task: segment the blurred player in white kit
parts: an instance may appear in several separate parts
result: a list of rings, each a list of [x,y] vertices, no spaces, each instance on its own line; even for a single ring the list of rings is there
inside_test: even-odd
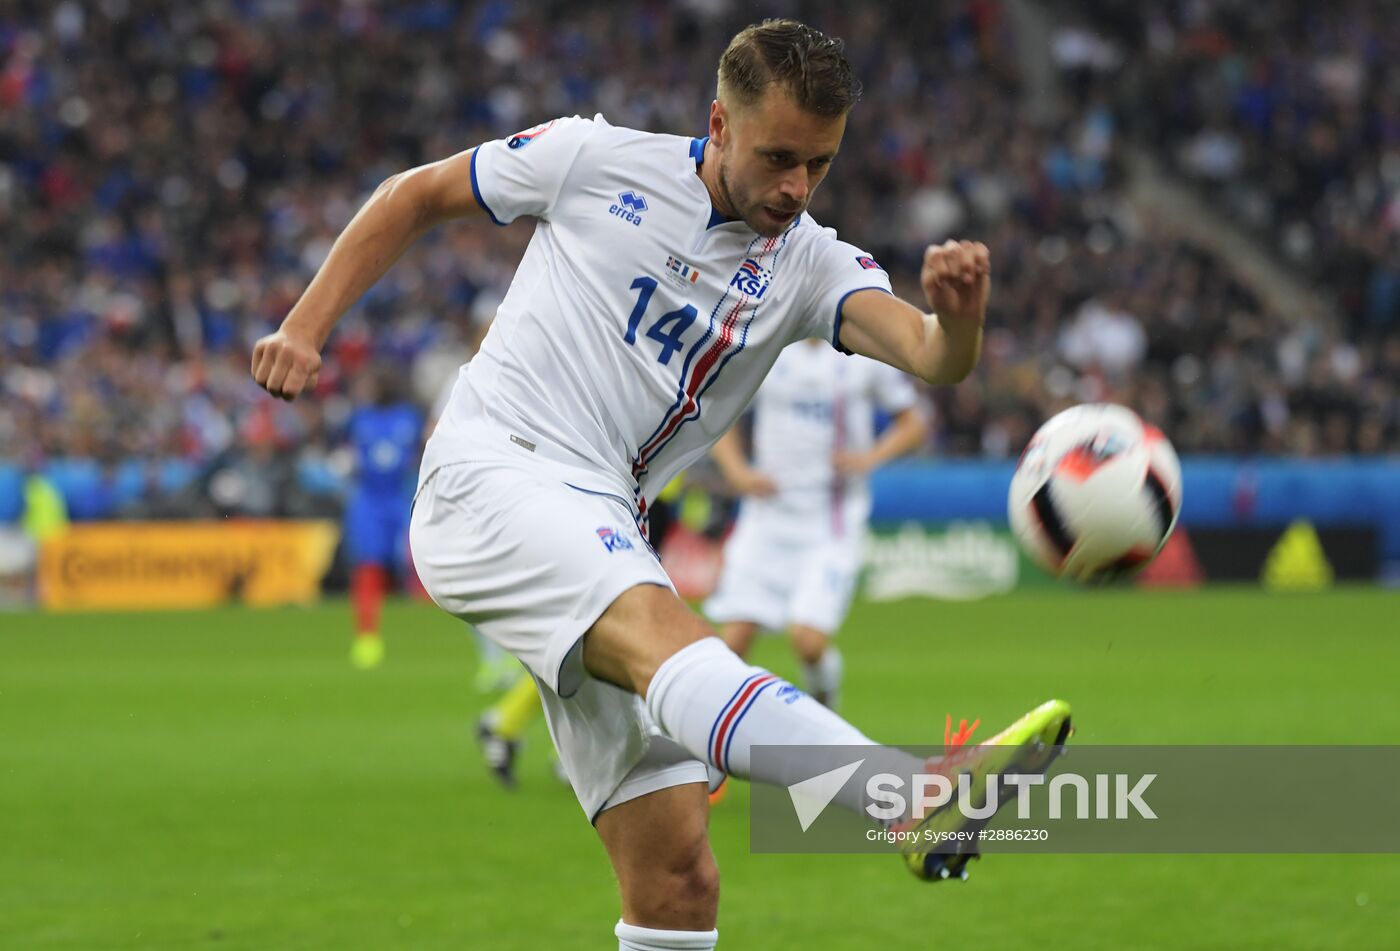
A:
[[[928,432],[910,377],[886,365],[860,357],[844,357],[820,340],[809,340],[784,349],[753,401],[752,463],[745,457],[737,428],[724,435],[710,452],[730,485],[744,497],[736,524],[725,545],[721,581],[703,609],[732,650],[745,657],[758,630],[787,631],[803,668],[806,690],[821,703],[836,709],[842,677],[842,658],[832,639],[845,620],[858,579],[871,505],[868,476],[874,469],[919,447]],[[890,416],[888,428],[875,438],[876,409]]]

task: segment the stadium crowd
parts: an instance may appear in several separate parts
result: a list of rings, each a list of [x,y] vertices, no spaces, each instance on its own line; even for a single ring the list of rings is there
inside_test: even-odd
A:
[[[1146,5],[1123,0],[1089,3],[1063,0],[1053,50],[1077,109],[1108,107],[1126,138],[1146,149],[1250,233],[1283,264],[1334,301],[1342,325],[1277,323],[1268,328],[1274,360],[1253,367],[1273,385],[1261,408],[1281,420],[1285,409],[1295,421],[1293,436],[1281,447],[1291,452],[1394,451],[1397,446],[1397,381],[1400,377],[1400,58],[1400,7],[1354,0],[1330,4],[1259,4],[1241,0],[1186,0]]]
[[[482,333],[530,235],[528,223],[499,230],[482,219],[442,229],[418,244],[345,320],[330,344],[317,399],[284,405],[264,398],[246,374],[250,345],[284,316],[359,203],[389,174],[561,114],[602,112],[613,124],[703,135],[719,50],[748,14],[724,0],[582,4],[424,0],[392,4],[319,0],[212,0],[178,5],[138,0],[0,0],[0,466],[78,466],[94,488],[81,515],[231,511],[270,514],[315,510],[349,462],[341,446],[358,379],[375,363],[400,367],[425,407]],[[1083,27],[1106,55],[1059,58],[1070,97],[1050,120],[1029,118],[1016,31],[996,0],[964,0],[940,5],[795,3],[778,6],[844,38],[866,90],[813,216],[873,252],[912,301],[922,246],[949,236],[982,238],[991,246],[996,280],[983,363],[969,384],[927,394],[935,410],[931,453],[1014,457],[1039,421],[1063,405],[1100,398],[1126,402],[1166,428],[1182,452],[1378,453],[1400,443],[1400,217],[1394,209],[1400,106],[1393,17],[1346,4],[1325,15],[1326,29],[1251,12],[1247,3],[1183,3],[1147,18],[1121,12]],[[1125,200],[1120,152],[1124,136],[1153,145],[1226,196],[1224,203],[1336,295],[1349,322],[1274,314],[1218,259],[1175,240]],[[1216,13],[1209,44],[1188,19],[1199,8]]]

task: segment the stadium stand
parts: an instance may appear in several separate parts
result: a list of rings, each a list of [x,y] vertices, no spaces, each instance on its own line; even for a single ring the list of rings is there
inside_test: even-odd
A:
[[[42,471],[61,489],[74,519],[226,513],[297,514],[334,505],[348,462],[342,446],[355,375],[376,359],[395,360],[429,404],[446,368],[434,355],[467,348],[507,284],[530,230],[478,221],[442,230],[420,244],[354,309],[331,342],[317,400],[285,405],[265,400],[247,376],[248,347],[284,315],[357,205],[388,174],[561,114],[602,112],[612,123],[701,135],[713,85],[713,53],[745,18],[721,2],[570,4],[569,28],[554,29],[556,3],[423,1],[381,6],[290,0],[184,5],[125,0],[43,3],[0,1],[0,520],[13,513],[23,471]],[[1282,15],[1242,2],[1055,5],[1056,36],[1029,36],[996,0],[968,0],[936,6],[804,4],[802,15],[847,40],[866,89],[829,182],[813,203],[813,215],[871,250],[910,297],[923,244],[956,235],[989,243],[997,275],[984,360],[970,384],[927,395],[936,410],[931,453],[1012,458],[1043,417],[1070,403],[1107,398],[1132,405],[1165,428],[1183,452],[1326,454],[1392,452],[1400,443],[1400,272],[1395,13],[1351,2]],[[1149,149],[1337,301],[1342,320],[1274,311],[1220,257],[1188,244],[1130,201],[1122,152],[1128,143]],[[1048,115],[1030,108],[1024,44],[1054,42],[1061,104]],[[1125,107],[1146,97],[1165,108],[1143,112]]]

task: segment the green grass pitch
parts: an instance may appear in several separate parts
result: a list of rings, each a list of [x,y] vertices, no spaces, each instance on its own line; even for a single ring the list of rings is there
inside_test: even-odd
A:
[[[468,729],[485,701],[470,686],[474,647],[462,626],[430,606],[399,602],[386,611],[386,665],[364,674],[347,664],[348,608],[338,602],[303,610],[107,615],[0,614],[0,949],[598,949],[612,947],[616,902],[606,858],[571,795],[551,778],[542,724],[531,734],[518,793],[498,790],[479,761]],[[984,736],[1046,697],[1072,701],[1081,743],[1400,743],[1400,596],[1369,589],[1287,597],[1224,588],[1189,594],[1046,592],[965,604],[858,604],[842,637],[848,672],[846,715],[874,737],[909,744],[940,740],[945,712],[982,719]],[[711,820],[722,875],[721,949],[819,949],[933,947],[1020,949],[1378,949],[1400,945],[1400,858],[1396,856],[994,856],[974,866],[971,882],[923,885],[888,856],[750,856],[747,849],[747,789],[739,783]],[[795,669],[782,642],[768,641],[756,659],[790,676]],[[1324,777],[1298,795],[1328,795]]]

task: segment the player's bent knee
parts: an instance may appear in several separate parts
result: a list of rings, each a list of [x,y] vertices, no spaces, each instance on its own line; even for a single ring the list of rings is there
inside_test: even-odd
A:
[[[719,870],[707,842],[702,849],[698,850],[683,862],[666,862],[633,882],[623,895],[628,922],[651,927],[664,927],[685,930],[707,930],[713,927],[717,916],[720,885]]]

